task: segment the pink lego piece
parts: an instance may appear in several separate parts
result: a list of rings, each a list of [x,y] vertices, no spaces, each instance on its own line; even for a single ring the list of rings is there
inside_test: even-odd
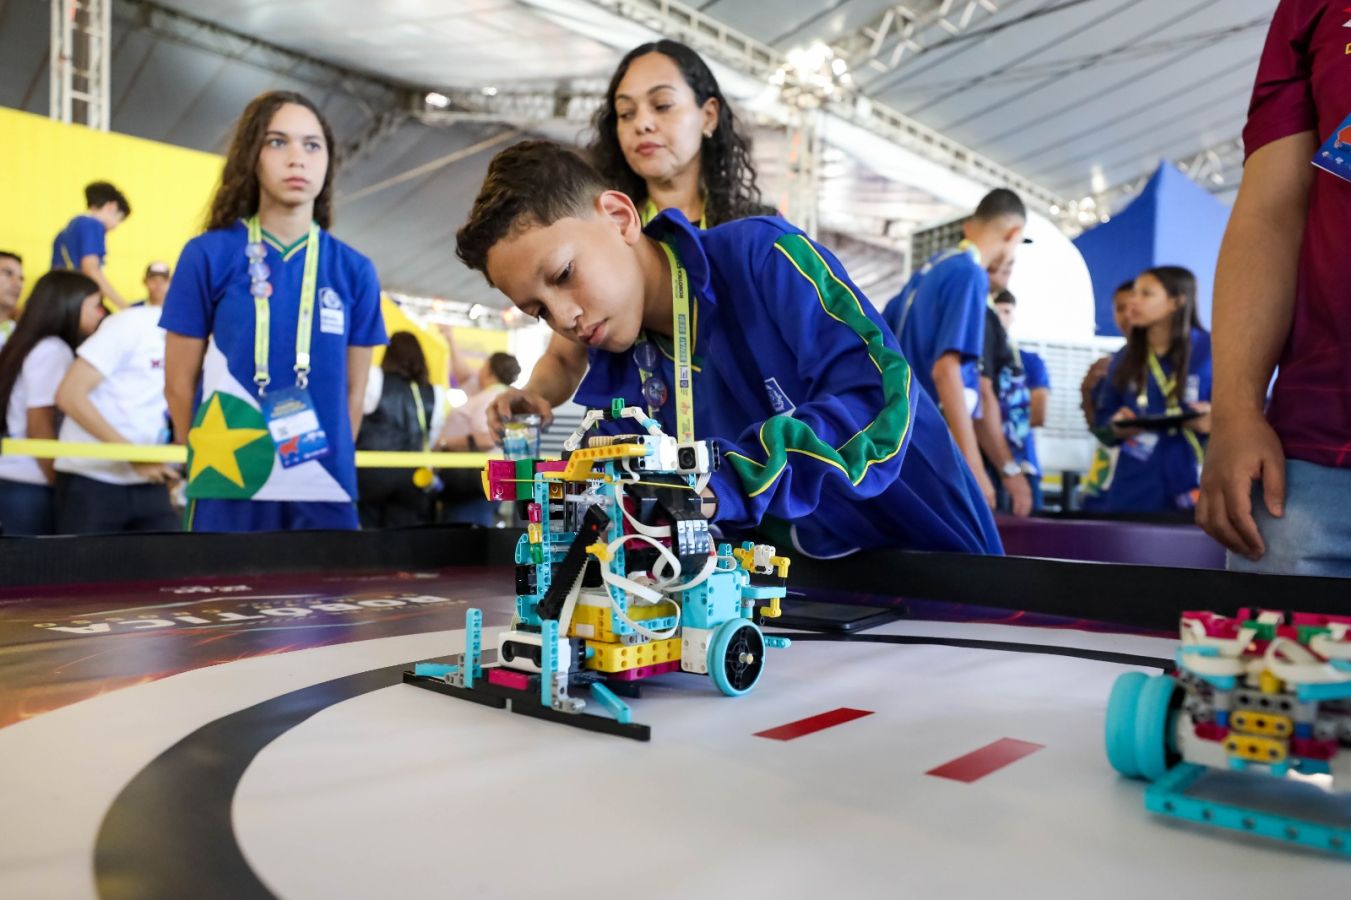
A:
[[[680,660],[675,660],[615,673],[608,673],[607,679],[617,681],[632,681],[680,670]]]
[[[1227,736],[1229,729],[1214,722],[1202,722],[1195,725],[1195,733],[1198,738],[1211,741],[1221,741]]]
[[[555,472],[564,471],[567,466],[567,462],[563,460],[552,460],[548,461],[540,461],[536,462],[535,467],[536,472]]]
[[[517,499],[517,491],[515,482],[516,474],[516,469],[514,461],[508,460],[489,460],[487,468],[490,499],[498,501]]]
[[[488,678],[489,682],[506,688],[525,691],[529,688],[529,679],[527,675],[498,667],[487,669]]]
[[[528,507],[528,521],[531,523],[540,523],[542,519],[542,508],[540,504],[536,503],[530,503]]]
[[[1310,738],[1292,738],[1290,742],[1290,751],[1292,755],[1311,759],[1324,760],[1331,760],[1338,753],[1338,742],[1334,740],[1317,740]]]

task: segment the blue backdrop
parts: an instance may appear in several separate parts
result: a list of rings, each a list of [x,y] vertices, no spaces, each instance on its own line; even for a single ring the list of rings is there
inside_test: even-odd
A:
[[[1213,279],[1219,250],[1230,209],[1168,162],[1159,166],[1139,196],[1111,220],[1081,234],[1074,242],[1086,262],[1092,280],[1096,311],[1096,334],[1118,335],[1112,316],[1112,296],[1117,286],[1155,265],[1181,265],[1197,275],[1199,312],[1203,323],[1210,328]]]

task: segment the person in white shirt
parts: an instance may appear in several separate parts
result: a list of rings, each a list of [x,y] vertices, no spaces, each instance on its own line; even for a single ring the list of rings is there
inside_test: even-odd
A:
[[[439,434],[435,450],[454,452],[482,452],[492,450],[496,442],[487,422],[487,413],[492,402],[520,376],[521,368],[516,358],[510,354],[498,352],[491,355],[469,383],[477,388],[466,403],[452,410]],[[443,521],[491,525],[494,518],[495,508],[484,498],[478,470],[448,469],[440,472],[442,481]]]
[[[95,331],[105,314],[99,289],[95,281],[78,272],[60,270],[50,272],[38,280],[14,331],[0,352],[0,409],[6,412],[0,424],[0,437],[15,439],[53,439],[57,437],[55,394],[82,340]],[[53,462],[5,453],[0,456],[0,533],[7,536],[52,534],[54,525]]]
[[[18,314],[18,302],[22,292],[24,281],[22,259],[17,254],[7,251],[0,251],[0,347],[2,347],[15,328]]]
[[[56,394],[57,405],[66,417],[59,432],[61,441],[88,443],[164,444],[168,442],[167,406],[164,395],[165,330],[158,325],[170,274],[162,262],[163,271],[153,273],[165,282],[161,290],[150,290],[148,301],[113,315],[81,346]],[[177,468],[157,463],[136,463],[71,457],[56,460],[55,525],[58,533],[81,534],[180,530],[180,523],[171,503],[168,487],[182,478]]]

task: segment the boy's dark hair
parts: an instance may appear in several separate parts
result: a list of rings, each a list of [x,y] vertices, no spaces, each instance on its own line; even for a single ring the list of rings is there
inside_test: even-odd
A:
[[[548,226],[565,217],[585,215],[591,209],[594,199],[609,188],[600,175],[576,152],[556,142],[531,139],[501,150],[491,161],[485,179],[467,220],[456,234],[456,254],[466,265],[486,275],[486,258],[490,249],[515,229],[525,226]]]
[[[488,359],[489,368],[496,380],[503,385],[510,386],[521,374],[521,367],[517,359],[513,355],[503,352],[495,352]]]
[[[1010,190],[999,188],[991,191],[982,198],[973,215],[974,219],[981,221],[989,221],[1006,216],[1014,216],[1023,220],[1027,221],[1027,212],[1024,204],[1017,194]]]
[[[997,305],[1000,304],[1007,304],[1015,307],[1017,303],[1016,297],[1009,290],[1004,289],[994,298],[993,303]]]
[[[1178,309],[1172,314],[1170,324],[1170,346],[1165,356],[1171,364],[1174,388],[1168,402],[1181,402],[1187,379],[1191,348],[1191,331],[1199,322],[1197,314],[1197,282],[1193,273],[1184,267],[1168,265],[1150,268],[1140,274],[1156,278],[1168,296],[1179,301]],[[1127,336],[1125,355],[1115,374],[1114,383],[1122,391],[1134,390],[1134,386],[1146,384],[1149,377],[1148,357],[1150,353],[1146,328],[1134,327]]]
[[[627,194],[640,209],[649,198],[646,181],[632,170],[625,158],[617,136],[618,115],[615,107],[618,88],[634,60],[651,53],[663,54],[676,65],[700,107],[711,98],[717,99],[719,111],[712,135],[703,139],[700,156],[700,180],[706,196],[705,217],[710,226],[749,216],[775,215],[776,211],[763,202],[751,153],[751,142],[740,126],[712,71],[696,51],[678,41],[664,39],[636,46],[623,57],[612,76],[603,102],[594,117],[595,138],[589,149],[593,163],[611,185]]]
[[[416,337],[408,332],[395,332],[390,338],[381,366],[385,373],[397,376],[410,383],[425,386],[429,383],[428,370],[425,355]]]
[[[0,250],[0,259],[12,259],[21,265],[23,261],[21,256],[16,253],[4,250]]]
[[[1113,292],[1113,297],[1121,293],[1133,293],[1135,281],[1134,278],[1121,283]]]
[[[304,95],[290,91],[268,91],[254,98],[245,109],[236,125],[218,186],[207,217],[206,230],[231,228],[237,221],[257,214],[260,201],[260,190],[257,174],[258,161],[268,127],[278,109],[287,104],[299,105],[313,113],[320,125],[328,154],[328,163],[322,187],[314,201],[313,219],[323,230],[331,227],[333,212],[333,185],[339,160],[332,130],[327,120],[314,103]]]
[[[59,337],[73,350],[80,344],[82,337],[80,330],[81,306],[88,296],[99,291],[98,285],[82,273],[66,270],[53,270],[42,276],[36,283],[12,334],[0,351],[0,409],[7,409],[14,386],[21,374],[23,363],[37,343],[49,336]],[[7,434],[7,423],[0,417],[0,434]]]
[[[128,201],[121,191],[109,182],[99,181],[88,184],[84,191],[88,208],[100,208],[111,202],[116,203],[124,218],[129,216],[131,211]]]

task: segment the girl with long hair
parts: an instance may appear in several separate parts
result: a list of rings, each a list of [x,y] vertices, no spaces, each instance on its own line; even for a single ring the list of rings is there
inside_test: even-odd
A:
[[[185,246],[166,301],[161,325],[166,329],[166,392],[176,440],[189,445],[187,528],[197,531],[251,531],[357,527],[354,439],[362,418],[362,402],[373,346],[385,343],[378,279],[370,260],[330,235],[336,162],[333,133],[317,107],[300,93],[273,90],[250,101],[237,125],[204,232]]]
[[[745,217],[776,214],[762,199],[751,157],[751,146],[709,66],[694,50],[679,42],[665,39],[636,46],[623,57],[608,84],[605,100],[594,117],[595,136],[588,150],[595,167],[608,182],[632,198],[645,226],[665,210],[676,210],[701,230]],[[568,401],[589,368],[587,349],[554,334],[524,389],[501,393],[488,410],[488,424],[496,433],[512,411],[538,413],[548,424],[554,407]]]
[[[1209,335],[1200,325],[1196,307],[1196,279],[1189,270],[1175,265],[1148,269],[1136,278],[1129,308],[1130,330],[1126,346],[1113,357],[1107,376],[1099,386],[1095,419],[1100,436],[1120,445],[1120,454],[1103,509],[1109,512],[1148,512],[1193,508],[1210,424],[1211,360]],[[1162,427],[1138,428],[1130,423],[1137,418],[1170,419]]]
[[[95,330],[105,315],[99,285],[82,273],[60,270],[47,273],[36,283],[12,335],[0,350],[0,409],[6,412],[0,423],[0,436],[11,438],[56,439],[58,432],[56,393],[81,341]],[[54,526],[53,461],[0,454],[0,535],[50,535]]]

